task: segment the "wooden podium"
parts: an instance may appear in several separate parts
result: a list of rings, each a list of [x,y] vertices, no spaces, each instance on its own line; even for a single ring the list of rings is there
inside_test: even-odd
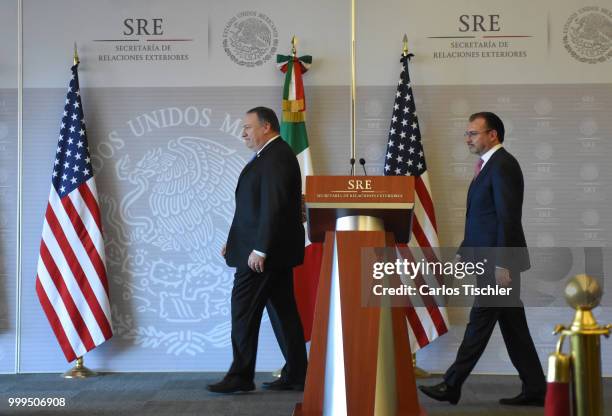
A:
[[[306,180],[306,205],[310,240],[316,242],[324,241],[323,257],[317,295],[308,370],[302,403],[296,405],[294,416],[416,416],[425,414],[418,401],[406,320],[400,308],[361,307],[361,249],[365,247],[383,247],[408,242],[414,201],[414,178],[403,176],[309,176]]]

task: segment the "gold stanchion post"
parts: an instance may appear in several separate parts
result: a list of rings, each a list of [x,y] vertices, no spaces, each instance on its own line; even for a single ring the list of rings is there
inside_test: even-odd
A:
[[[584,274],[573,277],[565,288],[565,299],[576,311],[573,323],[569,328],[562,325],[556,327],[555,332],[570,337],[573,388],[574,394],[575,416],[603,416],[603,401],[601,365],[600,336],[609,337],[612,325],[599,326],[591,310],[599,305],[602,295],[602,289],[597,280]]]

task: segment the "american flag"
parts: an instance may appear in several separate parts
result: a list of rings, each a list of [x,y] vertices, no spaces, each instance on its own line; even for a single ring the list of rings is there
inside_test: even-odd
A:
[[[110,338],[112,334],[108,283],[106,274],[104,245],[100,212],[86,133],[78,79],[78,63],[71,67],[72,75],[67,94],[61,123],[52,176],[52,183],[45,215],[37,270],[36,289],[39,300],[67,360],[71,362]]]
[[[412,233],[409,245],[423,253],[428,261],[438,260],[435,251],[430,248],[439,246],[434,206],[431,194],[424,151],[422,145],[419,125],[408,67],[411,54],[404,54],[401,59],[401,72],[395,98],[388,139],[384,171],[386,175],[406,175],[415,177],[415,202],[412,225]],[[448,331],[448,316],[445,308],[439,306],[431,299],[422,299],[424,307],[409,307],[405,309],[411,343],[412,351],[422,348],[439,336]]]

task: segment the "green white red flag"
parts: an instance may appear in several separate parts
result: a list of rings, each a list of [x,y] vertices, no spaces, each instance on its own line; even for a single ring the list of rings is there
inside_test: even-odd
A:
[[[285,75],[283,90],[281,129],[281,136],[293,149],[299,162],[302,176],[302,190],[305,190],[305,176],[313,175],[313,171],[305,121],[306,117],[306,104],[302,76],[310,67],[312,60],[312,56],[277,55],[277,64],[279,68]],[[306,232],[305,251],[305,257],[303,265],[294,268],[294,292],[304,331],[305,339],[310,340],[313,322],[317,288],[322,256],[322,243],[310,243]],[[306,226],[305,215],[303,215],[305,228]]]

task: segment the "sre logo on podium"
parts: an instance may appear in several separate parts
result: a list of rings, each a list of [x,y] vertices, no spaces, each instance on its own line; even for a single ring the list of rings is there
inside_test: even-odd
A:
[[[350,179],[348,180],[347,189],[350,190],[372,190],[372,180],[368,179],[365,180],[361,179]]]

